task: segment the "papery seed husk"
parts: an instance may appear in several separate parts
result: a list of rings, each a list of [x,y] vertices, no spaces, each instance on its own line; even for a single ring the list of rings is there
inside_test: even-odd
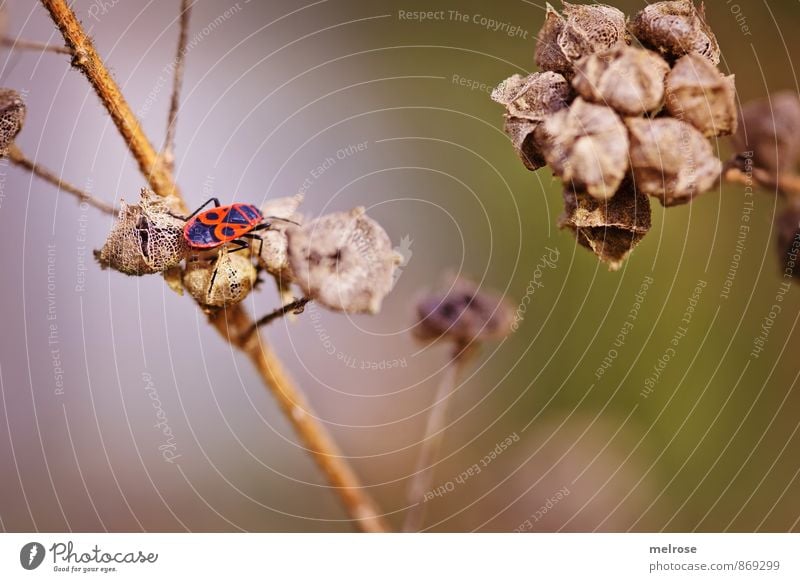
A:
[[[715,65],[720,63],[720,51],[716,38],[705,20],[705,9],[703,3],[698,11],[692,0],[674,0],[650,4],[636,15],[631,26],[633,33],[644,46],[651,48],[672,59],[679,58],[688,53],[698,53]]]
[[[564,191],[565,210],[559,221],[559,226],[571,230],[580,244],[593,252],[614,271],[619,269],[624,261],[644,237],[651,227],[651,209],[648,197],[642,193],[636,191],[631,180],[627,178],[612,199],[601,201],[582,193],[578,193],[568,188]]]
[[[520,75],[514,75],[501,83],[492,93],[492,99],[506,106],[507,114],[511,117],[536,121],[542,121],[552,114],[569,106],[572,96],[572,90],[569,84],[563,76],[554,72],[537,72],[524,77]]]
[[[564,54],[558,42],[558,38],[567,22],[548,2],[544,23],[538,34],[535,52],[535,62],[542,70],[557,72],[568,78],[572,75],[573,69],[572,63]]]
[[[722,171],[722,164],[715,155],[707,139],[696,129],[687,123],[671,118],[644,119],[640,118],[627,118],[626,123],[630,133],[630,162],[636,190],[658,198],[665,207],[687,203],[697,195],[707,191],[715,185]]]
[[[573,62],[590,54],[628,43],[625,15],[614,7],[600,4],[582,5],[563,2],[564,16],[559,15],[548,3],[544,24],[538,35],[535,57],[536,62],[543,70],[558,72],[569,80],[574,72]]]
[[[23,127],[26,115],[26,106],[20,94],[16,90],[4,88],[0,90],[0,156],[6,155],[9,147],[13,142]]]
[[[285,283],[290,283],[293,279],[288,256],[288,237],[285,231],[295,223],[302,223],[303,218],[298,209],[304,198],[302,192],[292,196],[268,200],[260,208],[263,215],[270,223],[270,229],[260,231],[259,235],[262,240],[251,240],[251,248],[257,259],[260,266],[272,275],[279,278]],[[285,219],[293,221],[289,222],[280,219]]]
[[[126,274],[136,276],[161,272],[176,266],[187,256],[189,249],[183,234],[185,221],[172,215],[168,202],[148,190],[143,188],[139,204],[129,205],[121,200],[121,209],[102,249],[94,253],[103,268],[108,267]]]
[[[245,299],[253,288],[257,278],[257,273],[255,267],[249,258],[243,253],[231,253],[224,251],[220,251],[216,260],[189,261],[183,274],[183,285],[188,292],[201,306],[209,308],[220,308],[238,303]]]
[[[576,73],[572,81],[573,87],[586,100],[610,107],[622,115],[634,116],[656,111],[662,107],[664,96],[664,80],[670,69],[666,61],[654,52],[633,47],[622,46],[584,57],[575,64]]]
[[[449,339],[461,345],[468,345],[475,341],[503,339],[510,332],[513,315],[511,307],[500,295],[480,288],[471,280],[463,277],[459,277],[448,283],[444,290],[429,293],[419,299],[416,306],[417,324],[414,328],[414,334],[419,340],[428,341],[440,338]]]
[[[402,259],[394,250],[387,233],[377,222],[366,215],[363,208],[357,208],[352,211],[328,214],[298,227],[287,228],[289,240],[289,257],[295,283],[300,286],[304,294],[324,306],[334,310],[352,313],[378,313],[383,300],[393,286],[395,271]]]
[[[691,53],[680,58],[676,63],[666,79],[666,109],[674,117],[690,123],[705,136],[712,137],[734,134],[737,128],[738,114],[736,105],[735,84],[734,76],[725,77],[704,57],[695,53]]]
[[[542,126],[550,141],[544,151],[547,162],[556,174],[569,186],[579,191],[585,191],[596,198],[603,199],[612,197],[624,178],[628,168],[628,134],[622,121],[611,108],[589,103],[578,97],[568,110],[562,110],[548,119]]]
[[[601,4],[573,4],[566,2],[562,2],[564,16],[566,20],[564,27],[558,37],[559,45],[566,56],[573,63],[579,59],[593,53],[600,52],[616,46],[623,46],[627,44],[626,17],[619,9],[610,6]]]

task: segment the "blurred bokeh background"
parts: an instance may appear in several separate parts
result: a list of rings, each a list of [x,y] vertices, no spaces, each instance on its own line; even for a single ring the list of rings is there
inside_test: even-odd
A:
[[[750,353],[783,283],[772,239],[780,200],[757,192],[745,239],[739,239],[746,199],[742,187],[727,186],[667,212],[654,203],[653,228],[620,272],[611,273],[555,224],[562,207],[559,184],[548,171],[526,172],[502,131],[502,107],[489,101],[489,89],[512,73],[532,71],[535,36],[545,16],[543,1],[455,2],[323,0],[311,3],[198,0],[193,15],[177,142],[177,178],[192,207],[214,194],[222,200],[255,202],[304,191],[307,216],[363,205],[384,226],[408,260],[380,315],[349,317],[310,306],[296,323],[276,323],[265,333],[395,527],[402,523],[407,487],[447,348],[419,346],[410,336],[415,301],[448,271],[465,273],[519,305],[543,255],[557,250],[558,261],[543,271],[519,330],[501,343],[487,345],[452,397],[442,459],[435,467],[434,485],[456,484],[429,503],[425,527],[434,531],[783,531],[800,529],[800,396],[797,392],[799,289],[792,286],[757,358]],[[170,292],[159,277],[131,278],[98,268],[90,253],[101,246],[112,219],[0,161],[0,527],[7,531],[351,531],[346,515],[246,359],[220,339],[191,300]],[[144,180],[100,103],[64,55],[6,51],[0,54],[2,85],[24,92],[29,115],[17,143],[30,156],[103,200],[136,199]],[[79,0],[73,4],[153,142],[163,141],[180,2]],[[722,69],[736,74],[741,103],[779,89],[797,90],[799,6],[796,2],[710,2],[707,15],[723,51]],[[56,43],[61,39],[37,2],[7,1],[10,36]],[[706,283],[687,331],[646,398],[642,393],[674,336],[698,281]],[[278,295],[267,285],[247,299],[246,308],[256,317],[276,307]],[[462,484],[453,479],[486,457],[509,436],[514,443]],[[444,20],[418,22],[401,16],[417,10],[444,10]],[[631,309],[640,310],[623,346],[613,344]],[[519,28],[513,36],[481,25],[481,16]],[[172,433],[172,463],[164,460],[163,418]],[[632,15],[644,0],[615,0],[612,4]],[[611,349],[614,363],[598,374]],[[651,277],[645,298],[636,295]]]

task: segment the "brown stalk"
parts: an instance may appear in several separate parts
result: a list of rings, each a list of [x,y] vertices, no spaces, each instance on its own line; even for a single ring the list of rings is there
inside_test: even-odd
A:
[[[458,342],[454,349],[453,354],[444,371],[429,414],[414,474],[408,490],[409,507],[406,513],[403,528],[403,532],[419,532],[423,524],[426,506],[425,493],[431,490],[435,469],[435,464],[439,457],[446,422],[449,403],[461,375],[472,354],[477,350],[477,344],[466,346]]]
[[[776,175],[766,170],[759,168],[752,168],[750,174],[736,167],[731,167],[725,170],[724,177],[725,181],[746,186],[757,186],[780,194],[794,201],[800,201],[800,177],[792,174],[786,174]]]
[[[370,532],[380,532],[388,529],[377,508],[361,485],[357,477],[322,424],[317,421],[303,394],[284,370],[282,363],[269,346],[257,333],[242,341],[243,333],[254,324],[240,305],[234,305],[211,318],[212,323],[224,338],[247,355],[305,445],[341,499],[348,513],[360,530]],[[67,46],[75,52],[73,63],[88,79],[111,116],[153,190],[161,196],[176,195],[184,211],[186,207],[169,170],[161,163],[154,148],[142,131],[140,126],[75,15],[64,0],[41,0],[64,37]]]
[[[112,120],[120,132],[143,173],[155,192],[163,197],[179,193],[169,170],[161,161],[155,149],[143,132],[139,123],[96,51],[91,40],[85,32],[76,16],[65,0],[41,0],[42,4],[48,11],[52,19],[62,34],[66,45],[73,54],[72,65],[83,73],[105,106]],[[187,210],[184,206],[180,210]]]
[[[54,185],[60,189],[73,195],[82,201],[108,214],[115,215],[119,212],[110,204],[97,199],[85,192],[63,180],[50,170],[31,160],[13,143],[8,148],[7,155],[10,161],[14,164],[27,170],[38,177]]]
[[[68,47],[55,45],[50,45],[36,41],[31,41],[20,39],[12,39],[7,37],[0,39],[0,45],[16,50],[25,50],[49,52],[60,54],[72,55],[73,53]]]
[[[185,59],[188,36],[189,23],[193,0],[182,0],[181,4],[180,27],[179,37],[176,55],[174,63],[174,70],[173,87],[167,121],[166,135],[162,158],[171,173],[174,168],[174,151],[178,112],[180,105],[180,95],[185,67]]]

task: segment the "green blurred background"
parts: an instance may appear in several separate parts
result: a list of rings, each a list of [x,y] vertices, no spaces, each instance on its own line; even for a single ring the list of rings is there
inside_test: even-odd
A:
[[[443,486],[480,461],[510,435],[515,442],[476,474],[428,503],[426,528],[435,531],[783,531],[800,529],[798,350],[798,289],[792,287],[757,359],[750,352],[782,284],[772,229],[781,202],[765,191],[747,199],[742,187],[728,186],[668,212],[654,203],[653,228],[620,272],[611,273],[555,224],[562,209],[559,183],[545,170],[526,172],[502,131],[502,108],[489,100],[490,87],[514,73],[532,72],[535,37],[544,17],[544,3],[523,1],[442,3],[332,0],[306,4],[199,1],[189,35],[201,35],[188,55],[184,99],[178,128],[177,177],[192,205],[215,193],[225,202],[263,200],[305,190],[308,216],[365,205],[410,260],[377,317],[348,317],[310,306],[295,324],[276,324],[266,333],[393,524],[400,525],[428,408],[448,353],[443,347],[424,348],[410,338],[414,302],[448,271],[466,273],[518,306],[547,247],[559,251],[555,268],[543,269],[520,329],[501,343],[487,345],[451,400],[442,461],[436,464],[434,485]],[[130,279],[89,264],[84,289],[75,288],[84,226],[89,248],[100,247],[111,222],[13,167],[2,166],[2,254],[0,365],[4,414],[0,416],[0,519],[5,530],[218,531],[350,531],[346,516],[247,362],[217,337],[188,298],[172,295],[158,278]],[[25,91],[29,112],[19,144],[30,155],[103,199],[135,199],[143,180],[85,81],[60,56],[4,53],[3,84]],[[174,52],[178,2],[79,2],[74,5],[156,144],[162,139],[169,89],[159,81]],[[800,8],[796,2],[713,2],[706,13],[722,49],[721,69],[735,74],[740,103],[780,89],[798,90],[795,66]],[[41,6],[9,1],[10,36],[58,42]],[[698,280],[706,283],[690,325],[647,399],[641,393],[677,330]],[[145,376],[152,379],[181,455],[176,463],[164,463]],[[63,363],[64,393],[55,387],[47,284],[50,245],[54,253],[59,357]],[[755,202],[728,299],[721,295],[736,253],[746,200]],[[647,277],[653,278],[624,346],[613,345]],[[259,316],[276,306],[276,294],[268,287],[247,300],[247,309]],[[419,10],[445,10],[445,21],[415,22],[399,14]],[[515,37],[480,26],[480,15],[521,28]],[[627,0],[612,3],[632,16],[645,2]],[[366,141],[364,152],[337,158],[337,151]],[[598,379],[597,371],[613,348],[614,362]],[[393,359],[404,363],[394,369],[368,369]],[[322,173],[314,171],[329,156],[338,160]],[[730,156],[730,145],[720,141],[721,157]]]

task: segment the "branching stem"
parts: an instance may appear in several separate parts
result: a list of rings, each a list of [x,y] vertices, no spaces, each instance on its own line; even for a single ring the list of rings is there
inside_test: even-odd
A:
[[[253,334],[258,329],[265,326],[282,317],[290,313],[298,314],[302,312],[306,304],[311,301],[311,297],[303,297],[285,304],[257,320],[246,333],[247,337]]]
[[[60,54],[73,55],[72,51],[66,46],[51,45],[35,41],[31,41],[20,39],[14,39],[7,37],[0,39],[0,45],[10,48],[13,50],[25,50],[49,52]]]
[[[50,170],[31,160],[14,144],[10,144],[8,151],[8,157],[11,162],[16,165],[27,170],[38,177],[54,185],[58,188],[77,197],[80,200],[108,214],[115,215],[119,212],[112,205],[96,198],[63,180]]]
[[[141,171],[146,177],[152,188],[157,194],[163,197],[179,193],[169,170],[162,162],[158,154],[144,133],[136,117],[96,51],[92,42],[66,0],[41,0],[42,4],[48,11],[52,19],[64,37],[65,43],[73,55],[72,65],[82,72],[93,87],[138,163]]]
[[[163,160],[170,172],[174,171],[174,152],[177,121],[180,104],[180,97],[185,67],[185,58],[187,49],[189,21],[194,0],[182,0],[181,4],[180,27],[178,44],[174,64],[173,87],[167,121],[166,137],[162,156]]]

